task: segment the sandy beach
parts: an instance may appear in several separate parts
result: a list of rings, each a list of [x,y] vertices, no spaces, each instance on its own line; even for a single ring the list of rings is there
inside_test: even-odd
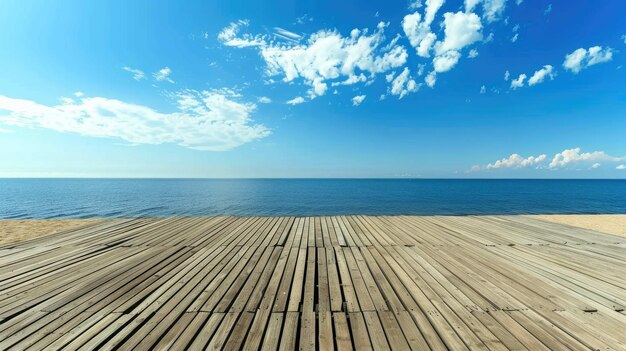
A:
[[[18,242],[35,238],[56,233],[101,221],[103,219],[60,219],[38,220],[22,220],[4,219],[0,221],[0,245],[9,243]]]
[[[575,214],[577,215],[530,215],[529,217],[561,224],[573,226],[621,236],[626,236],[626,214],[603,214],[581,215]]]
[[[6,220],[0,220],[0,245],[3,244],[27,240],[75,228],[104,220],[105,219],[61,219],[39,220]],[[616,214],[597,215],[528,215],[527,217],[563,224],[626,237],[626,214]]]

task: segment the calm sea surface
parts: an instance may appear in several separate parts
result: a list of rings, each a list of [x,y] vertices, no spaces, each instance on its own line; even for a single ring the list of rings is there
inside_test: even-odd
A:
[[[422,179],[417,180],[325,179],[182,180],[160,179],[0,179],[0,218],[70,218],[193,215],[326,215],[349,214],[394,215],[400,214],[433,215],[559,213],[626,213],[626,180],[444,180]]]

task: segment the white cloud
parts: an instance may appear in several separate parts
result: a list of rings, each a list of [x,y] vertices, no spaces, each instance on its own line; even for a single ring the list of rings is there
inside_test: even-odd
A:
[[[550,163],[549,167],[552,169],[564,168],[577,163],[585,162],[589,163],[606,162],[617,162],[626,161],[626,156],[620,157],[611,156],[602,151],[597,151],[585,153],[581,153],[581,147],[577,147],[572,149],[567,149],[555,155]]]
[[[411,45],[416,49],[419,56],[424,57],[429,57],[432,45],[436,39],[436,35],[431,30],[431,25],[437,13],[443,4],[445,0],[427,0],[425,12],[423,18],[418,11],[407,15],[403,18],[402,27]]]
[[[239,32],[242,27],[249,27],[249,21],[244,19],[245,20],[239,20],[236,22],[232,22],[219,33],[218,34],[218,40],[227,46],[242,48],[245,47],[264,46],[267,45],[266,36],[262,35],[253,36],[249,34],[244,34],[239,37]]]
[[[504,78],[505,81],[508,81],[510,77],[510,73],[507,69],[507,71],[505,71]]]
[[[158,71],[153,74],[153,76],[156,81],[166,81],[170,83],[174,83],[174,82],[169,76],[171,73],[171,69],[168,67],[164,67]]]
[[[519,23],[518,25],[517,23],[512,29],[512,30],[514,33],[518,31],[520,27]]]
[[[475,58],[479,55],[477,50],[476,49],[472,49],[472,51],[471,49],[468,55],[468,58]]]
[[[420,87],[410,75],[410,71],[408,67],[405,67],[403,71],[395,77],[391,83],[391,95],[399,95],[399,100],[405,96],[410,93],[418,91]]]
[[[436,73],[435,71],[431,71],[425,78],[425,83],[431,88],[433,88],[436,82]]]
[[[423,6],[422,1],[423,0],[412,0],[414,1],[409,1],[408,9],[410,10],[414,10]]]
[[[293,42],[298,42],[303,37],[300,35],[292,32],[282,28],[278,27],[274,27],[274,31],[275,31],[274,35],[282,39]]]
[[[487,19],[488,22],[493,22],[499,19],[504,11],[506,4],[506,0],[483,0],[483,17]]]
[[[482,86],[481,86],[480,90],[480,94],[485,94],[486,92],[486,86],[484,85]]]
[[[518,40],[519,34],[520,33],[516,33],[511,39],[511,42],[514,43]]]
[[[553,67],[550,65],[545,65],[543,68],[535,72],[532,77],[529,78],[528,83],[529,87],[543,82],[547,75],[550,79],[554,79]]]
[[[520,74],[518,78],[511,81],[511,88],[514,89],[520,88],[524,86],[524,82],[527,77],[527,75],[525,74]]]
[[[297,79],[302,79],[310,88],[308,92],[309,97],[321,96],[327,92],[328,84],[341,80],[344,84],[352,84],[365,81],[363,73],[369,75],[368,79],[373,79],[376,74],[385,72],[395,68],[403,66],[406,62],[408,55],[404,47],[396,44],[397,40],[392,41],[392,45],[382,46],[385,40],[384,29],[388,24],[381,22],[377,25],[377,30],[370,34],[367,30],[354,30],[346,37],[335,31],[327,30],[321,30],[309,36],[306,41],[300,44],[267,42],[263,37],[246,35],[239,38],[236,30],[231,30],[230,26],[222,31],[226,33],[222,42],[226,44],[238,40],[253,40],[266,64],[266,75],[271,76],[282,76],[283,82],[292,82]]]
[[[594,163],[591,167],[592,169],[596,169],[600,167],[602,165],[599,163]]]
[[[626,45],[626,34],[625,34],[621,36],[621,38]]]
[[[144,79],[145,79],[145,73],[141,70],[133,68],[128,66],[124,66],[122,69],[128,72],[132,73],[133,77],[134,80],[138,81]]]
[[[590,66],[601,63],[611,61],[613,53],[613,49],[609,47],[603,48],[600,46],[593,46],[587,50],[583,48],[580,48],[565,56],[565,59],[562,66],[567,70],[569,70],[576,74],[582,70]]]
[[[367,95],[360,95],[356,96],[351,99],[353,106],[358,106],[365,100],[366,96]]]
[[[626,169],[626,165],[622,164],[619,165],[615,167],[617,168],[615,169],[620,170],[624,170]]]
[[[458,51],[449,51],[441,55],[437,56],[433,59],[433,65],[436,73],[440,73],[448,71],[454,67],[458,62],[461,56]]]
[[[299,96],[286,102],[287,104],[292,105],[297,105],[305,102],[304,98]]]
[[[514,153],[507,158],[504,158],[493,163],[488,164],[486,167],[487,169],[510,168],[522,168],[536,165],[545,161],[548,155],[543,154],[536,156],[530,156],[526,158],[523,157],[518,154]]]
[[[481,0],[466,0],[464,1],[465,5],[465,8],[466,12],[471,12],[474,8]]]
[[[261,97],[260,97],[256,100],[260,103],[267,104],[272,102],[272,100],[268,97],[263,96]]]
[[[83,95],[84,97],[84,93],[80,91],[77,91],[73,93],[74,96],[78,98],[82,97]]]
[[[482,39],[481,29],[483,28],[479,17],[473,13],[465,13],[461,12],[453,13],[444,13],[444,21],[443,21],[445,37],[443,41],[438,41],[435,45],[435,49],[438,56],[449,51],[458,51],[471,44]]]
[[[193,149],[212,151],[225,151],[267,136],[271,133],[264,125],[252,123],[251,116],[257,105],[238,101],[238,95],[229,90],[201,91],[186,90],[171,95],[176,99],[178,110],[172,113],[162,113],[145,106],[128,103],[119,100],[100,97],[81,98],[80,102],[50,106],[31,101],[0,96],[0,110],[9,111],[8,115],[0,116],[0,123],[17,127],[44,128],[62,132],[76,133],[84,136],[121,139],[133,144],[175,144]]]
[[[523,0],[516,0],[516,5],[518,5],[519,6],[522,2],[523,4]]]

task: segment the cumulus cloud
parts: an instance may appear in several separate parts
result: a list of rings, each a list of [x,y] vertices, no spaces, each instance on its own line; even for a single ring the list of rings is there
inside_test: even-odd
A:
[[[460,53],[457,51],[449,51],[441,55],[437,56],[433,59],[433,64],[435,72],[439,73],[448,71],[454,67],[458,62],[460,58]]]
[[[488,164],[485,169],[511,168],[523,168],[536,165],[541,163],[545,161],[548,155],[543,154],[536,156],[530,156],[526,158],[523,157],[518,154],[514,153],[507,158],[504,158],[493,163]]]
[[[133,68],[128,66],[125,66],[121,68],[126,71],[131,73],[134,80],[138,81],[144,79],[145,79],[145,73],[141,70]]]
[[[360,95],[356,96],[351,99],[353,106],[358,106],[365,100],[366,96],[367,95]]]
[[[272,100],[268,97],[263,96],[261,97],[260,97],[256,100],[260,103],[267,104],[272,102]]]
[[[405,65],[408,55],[405,48],[397,44],[397,40],[392,41],[391,45],[382,46],[385,41],[384,30],[387,24],[382,22],[377,25],[377,29],[370,34],[368,30],[353,29],[349,36],[344,36],[336,31],[330,30],[321,30],[311,35],[301,43],[276,43],[259,36],[243,35],[238,34],[239,29],[242,25],[237,22],[224,29],[220,40],[226,45],[242,47],[245,45],[231,45],[235,42],[254,42],[254,45],[244,46],[256,46],[266,64],[266,74],[271,77],[281,75],[284,82],[292,82],[298,79],[302,79],[304,83],[310,87],[308,94],[310,98],[323,95],[327,92],[329,84],[340,82],[344,85],[360,83],[372,78],[377,74]]]
[[[511,85],[510,87],[515,90],[524,86],[525,78],[526,80],[527,76],[526,74],[520,74],[518,78],[511,81]]]
[[[433,88],[436,83],[436,72],[434,71],[432,72],[430,72],[425,78],[425,83],[431,88]]]
[[[305,102],[304,98],[299,96],[298,96],[286,102],[287,104],[292,105],[297,105]]]
[[[417,54],[422,57],[429,57],[432,45],[436,39],[436,35],[431,30],[431,25],[437,13],[443,4],[445,0],[427,0],[425,12],[423,18],[419,12],[406,15],[403,19],[402,23],[402,27],[411,45],[417,50]]]
[[[415,80],[411,78],[409,68],[405,67],[403,71],[391,81],[391,95],[398,95],[400,99],[410,93],[415,92],[419,90],[420,86]]]
[[[622,164],[619,165],[615,167],[617,168],[615,169],[620,170],[626,170],[626,165]]]
[[[535,72],[528,81],[528,85],[531,86],[538,84],[543,82],[546,76],[550,78],[550,79],[554,79],[553,67],[550,65],[545,65],[543,68]]]
[[[444,13],[444,19],[443,24],[445,37],[443,41],[439,41],[435,44],[435,48],[437,55],[440,55],[450,51],[457,51],[482,39],[481,29],[483,28],[479,17],[473,13],[466,13],[462,12],[452,13]]]
[[[594,46],[588,49],[580,48],[565,56],[565,59],[563,63],[564,68],[576,74],[582,70],[596,64],[611,61],[613,54],[613,49],[609,47],[602,48],[601,46]]]
[[[468,58],[475,58],[479,55],[477,50],[476,49],[472,49],[472,51],[471,49],[468,55]]]
[[[168,67],[164,67],[158,71],[153,74],[153,76],[156,81],[166,81],[170,83],[174,83],[174,82],[169,76],[171,73],[171,69]]]
[[[76,101],[67,100],[60,105],[49,106],[33,101],[0,96],[0,111],[8,111],[9,115],[0,115],[0,123],[17,127],[44,128],[62,132],[76,133],[84,136],[121,139],[133,144],[175,144],[192,149],[212,151],[224,151],[268,136],[271,131],[264,126],[253,122],[251,116],[256,108],[255,104],[240,102],[237,94],[229,90],[201,91],[186,90],[172,94],[178,108],[174,113],[163,113],[148,107],[103,97],[86,97]]]
[[[612,163],[626,161],[626,156],[619,157],[608,155],[604,151],[582,152],[580,147],[569,149],[567,149],[560,152],[555,155],[549,165],[551,169],[565,168],[571,165],[581,163],[614,162]]]

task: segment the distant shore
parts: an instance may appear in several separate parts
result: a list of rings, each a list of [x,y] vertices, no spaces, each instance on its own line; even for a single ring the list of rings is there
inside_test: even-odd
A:
[[[72,229],[102,221],[107,219],[99,218],[92,219],[32,219],[26,220],[0,219],[0,245],[23,241]],[[559,215],[523,215],[531,218],[588,229],[615,235],[626,237],[626,214],[603,214],[581,215],[577,214]]]

